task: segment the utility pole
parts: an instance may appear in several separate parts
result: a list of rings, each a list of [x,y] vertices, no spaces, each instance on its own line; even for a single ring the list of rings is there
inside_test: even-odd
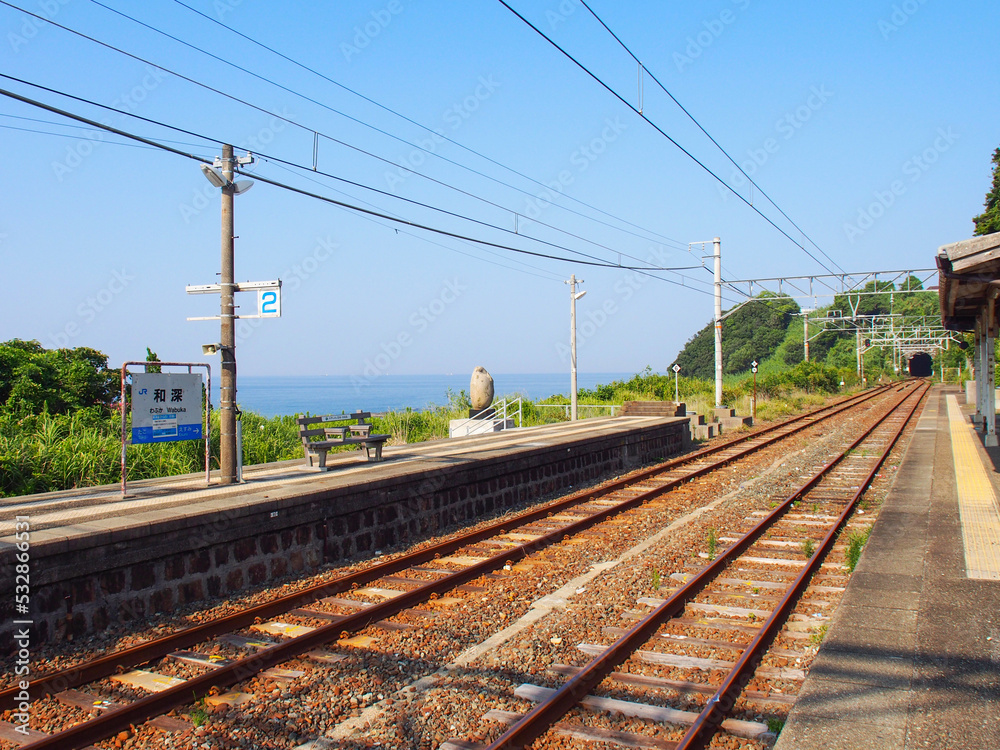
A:
[[[722,407],[722,382],[723,372],[722,349],[722,291],[721,268],[721,240],[718,236],[713,239],[714,251],[714,322],[715,330],[714,334],[715,348],[715,407]]]
[[[803,309],[804,333],[804,361],[809,362],[809,343],[808,320],[808,310]]]
[[[576,335],[576,302],[585,295],[586,291],[576,292],[576,284],[582,284],[584,280],[577,280],[574,273],[569,280],[563,283],[570,284],[570,329],[571,373],[571,421],[576,421],[578,417],[577,390],[577,358]]]
[[[856,372],[860,379],[862,370],[861,332],[860,326],[856,330]]]
[[[221,190],[221,268],[220,283],[221,353],[220,414],[220,478],[223,485],[237,482],[236,405],[236,384],[237,374],[235,344],[234,273],[234,205],[235,187],[233,183],[234,167],[233,145],[225,144],[222,150],[222,170],[226,183]]]

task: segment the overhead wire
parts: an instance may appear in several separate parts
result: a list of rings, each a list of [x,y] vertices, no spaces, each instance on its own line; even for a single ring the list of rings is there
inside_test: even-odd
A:
[[[165,37],[293,95],[301,98],[322,108],[416,148],[420,147],[380,128],[374,126],[280,83],[171,34],[96,0],[89,0],[94,4]],[[621,252],[604,244],[537,219],[524,216],[517,211],[461,188],[399,164],[389,159],[324,133],[319,132],[299,124],[305,131],[315,133],[332,142],[401,170],[412,172],[422,178],[508,213],[512,213],[540,225],[587,243],[615,253]],[[450,163],[464,168],[466,166],[445,158]],[[492,179],[481,172],[472,170],[476,174]],[[627,257],[638,260],[635,256],[623,253]],[[394,196],[397,194],[380,191],[387,195]]]
[[[178,0],[172,0],[178,5],[214,24],[226,29],[237,36],[265,50],[355,96],[417,127],[426,132],[439,137],[465,151],[481,158],[544,189],[550,189],[546,184],[459,142],[347,86],[315,69],[204,13]],[[684,246],[681,242],[616,216],[582,200],[566,195],[567,199],[622,223],[679,246]],[[649,241],[655,240],[613,225],[564,206],[557,207],[587,219]],[[536,197],[526,191],[472,169],[473,172],[531,197]],[[430,150],[404,140],[407,144],[438,158],[445,158]],[[356,120],[367,127],[373,127],[366,123]]]
[[[598,22],[618,43],[638,65],[642,66],[643,73],[648,74],[657,85],[726,157],[761,195],[769,201],[789,222],[797,230],[825,257],[837,268],[843,272],[843,268],[812,239],[746,172],[721,145],[689,111],[665,86],[648,67],[633,52],[590,6],[586,0],[580,1],[587,10]]]
[[[562,281],[562,276],[554,272],[524,262],[516,259],[509,259],[526,268],[516,268],[437,242],[429,238],[420,236],[404,229],[401,231],[397,228],[391,227],[379,220],[368,216],[362,216],[361,218],[384,228],[392,229],[396,232],[439,247],[449,251],[503,268],[537,277],[547,281]],[[350,196],[347,192],[339,191],[306,174],[301,174],[286,166],[275,162],[276,167],[299,177],[323,186],[343,195]],[[487,248],[477,248],[482,251],[497,257],[505,257]],[[361,200],[362,204],[374,207],[372,203]]]
[[[602,87],[652,127],[672,144],[762,218],[776,230],[804,252],[813,260],[827,271],[834,273],[829,267],[755,206],[659,126],[616,91],[607,83],[512,7],[504,0],[498,0],[504,7],[556,49]]]
[[[4,113],[0,113],[0,117],[5,117],[18,120],[41,123],[53,126],[87,131],[92,129],[82,125],[75,125],[37,118],[32,118]],[[167,143],[171,143],[177,145],[183,145],[197,148],[203,145],[189,142],[160,138],[158,142]],[[47,133],[53,135],[65,135],[69,137],[79,138],[79,135],[51,133]],[[115,145],[134,145],[132,144],[126,144],[113,141],[107,141]],[[1,74],[0,77],[6,77],[12,80],[20,80]],[[112,110],[124,114],[119,110]],[[99,106],[95,102],[95,106]],[[42,133],[45,131],[37,131]]]
[[[236,167],[234,171],[279,188],[359,213],[384,219],[389,221],[436,234],[530,256],[597,267],[644,272],[651,270],[672,270],[666,269],[624,266],[602,262],[562,257],[514,247],[464,235],[458,233],[392,216],[379,211],[368,209],[295,187]],[[214,160],[183,151],[148,138],[111,126],[4,89],[0,89],[0,95],[118,135],[200,163],[213,164]],[[685,286],[669,279],[661,279],[669,283]]]
[[[156,68],[167,72],[195,85],[260,112],[279,119],[310,133],[317,133],[317,131],[280,114],[254,104],[244,99],[228,93],[147,59],[129,52],[109,43],[100,40],[27,10],[14,5],[6,0],[0,0],[0,4],[20,11],[101,46]],[[196,50],[267,82],[292,93],[296,93],[285,87],[245,69],[175,37],[152,27],[121,12],[113,9],[95,0],[90,0],[96,4],[113,12]],[[596,256],[570,249],[556,243],[551,243],[531,236],[512,232],[533,240],[560,249],[587,257],[596,258]],[[362,150],[326,134],[321,134],[332,141],[374,157],[400,168],[400,166],[391,161]],[[542,225],[570,235],[613,252],[621,252],[545,223],[535,221]],[[421,176],[470,196],[476,199],[489,203],[491,202],[434,179],[421,174]],[[384,193],[408,202],[412,200],[394,194]],[[620,254],[635,260],[642,260],[624,252]],[[326,106],[316,100],[300,95],[321,106]],[[485,225],[511,233],[508,230],[485,223]],[[517,213],[505,207],[499,206],[502,210],[512,213]],[[374,188],[367,188],[373,190],[378,190]]]
[[[634,267],[606,262],[596,256],[545,240],[516,232],[508,228],[477,219],[419,201],[390,193],[361,183],[294,163],[275,156],[270,156],[265,154],[268,158],[306,171],[310,171],[350,185],[375,192],[391,198],[434,211],[504,233],[518,236],[542,245],[574,254],[592,261],[579,261],[594,266],[593,260],[602,266],[626,268],[632,270]],[[198,138],[220,144],[221,140],[171,126],[159,121],[122,111],[73,95],[66,95],[73,99],[133,117],[137,119],[188,134]],[[695,267],[686,266],[677,268],[659,267],[650,265],[648,270],[665,271],[690,270]],[[32,86],[36,85],[15,77],[0,73],[0,77],[18,81]],[[58,94],[63,93],[49,87],[37,85],[41,89]]]
[[[561,281],[562,277],[554,272],[513,259],[513,262],[526,267],[522,268],[511,267],[486,258],[461,251],[430,239],[404,230],[402,233],[415,239],[506,269],[531,275],[549,281]],[[36,118],[0,113],[0,117],[32,122],[73,129],[92,131],[93,129],[83,125],[75,125]],[[0,128],[28,133],[76,139],[80,139],[80,135],[73,133],[60,133],[16,126],[0,124]],[[114,140],[101,141],[110,145],[154,150],[154,147],[137,143],[126,143]],[[286,170],[291,174],[300,174],[287,167],[276,163],[277,168]],[[369,217],[364,218],[388,229],[387,225]],[[503,257],[498,253],[482,248],[486,252],[497,257]],[[334,190],[351,198],[348,193]],[[316,180],[310,180],[319,184],[323,184]],[[160,139],[164,142],[177,142]],[[363,201],[368,206],[374,205]],[[524,269],[534,269],[529,271]]]
[[[561,280],[561,276],[553,272],[515,260],[513,261],[534,271],[530,271],[502,264],[492,260],[461,251],[404,230],[403,233],[420,241],[429,243],[448,250],[510,270],[528,274],[548,281]],[[88,126],[63,123],[37,118],[32,118],[4,113],[0,113],[0,117],[77,130],[93,131]],[[0,128],[22,132],[68,138],[79,139],[79,135],[74,133],[60,133],[16,126],[0,124]],[[135,143],[124,143],[119,141],[110,140],[102,142],[111,145],[153,150],[152,146]],[[299,174],[291,169],[279,164],[279,168],[287,170],[290,174]],[[386,228],[386,225],[368,217],[364,218]],[[502,257],[499,253],[495,253],[484,248],[485,252],[498,257]],[[180,143],[178,142],[159,139],[164,142]],[[319,180],[311,180],[319,184]],[[198,144],[186,144],[197,146]],[[365,202],[367,206],[372,204]]]
[[[79,140],[79,136],[71,133],[60,133],[10,125],[0,124],[0,129],[37,134],[65,138],[75,139]],[[105,141],[109,145],[145,149],[149,149],[153,147],[140,144],[125,143],[114,141]]]

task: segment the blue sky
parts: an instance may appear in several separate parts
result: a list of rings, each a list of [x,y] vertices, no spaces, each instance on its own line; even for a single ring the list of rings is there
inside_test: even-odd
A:
[[[586,372],[665,371],[681,346],[712,317],[711,274],[687,243],[721,236],[725,279],[826,273],[818,263],[495,0],[451,3],[407,0],[284,3],[184,0],[189,6],[425,127],[419,127],[254,44],[171,0],[126,3],[116,0],[20,0],[13,4],[154,63],[138,61],[0,5],[0,73],[189,131],[187,135],[4,78],[0,87],[210,159],[222,152],[215,139],[264,156],[246,169],[262,177],[443,230],[542,253],[614,264],[683,267],[684,287],[631,271],[519,255],[373,219],[260,182],[236,199],[237,279],[284,281],[282,318],[241,321],[238,354],[241,374],[385,374],[470,372],[477,364],[495,372],[558,372],[568,370],[568,288],[562,281],[575,273],[589,294],[579,302],[579,369]],[[757,0],[667,3],[591,1],[590,6],[822,252],[754,189],[753,205],[827,266],[851,272],[932,267],[937,246],[969,237],[990,181],[990,158],[1000,139],[994,32],[1000,19],[996,3],[907,0],[903,2],[767,3]],[[143,358],[148,345],[168,360],[203,361],[200,345],[218,340],[217,323],[185,320],[218,312],[216,297],[185,295],[185,284],[213,283],[219,268],[219,197],[190,160],[123,141],[4,97],[0,101],[3,184],[0,206],[0,261],[7,299],[0,337],[36,339],[46,346],[91,346],[108,354],[112,364]],[[631,103],[639,104],[637,65],[579,2],[513,0],[510,4]],[[643,114],[747,199],[747,181],[646,75],[642,95]],[[110,7],[280,84],[279,88],[108,11]],[[318,132],[318,170],[460,215],[443,214],[310,172]],[[241,294],[242,311],[255,312],[255,296]]]

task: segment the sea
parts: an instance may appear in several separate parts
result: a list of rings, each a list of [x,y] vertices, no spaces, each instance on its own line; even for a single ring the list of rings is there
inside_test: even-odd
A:
[[[319,414],[364,411],[377,413],[408,408],[421,410],[449,404],[449,391],[455,394],[469,390],[470,375],[383,375],[376,377],[352,376],[268,376],[238,375],[237,400],[241,409],[254,412],[268,417],[306,413]],[[497,397],[519,394],[533,401],[559,394],[568,396],[570,387],[569,373],[543,373],[539,374],[492,374]],[[631,378],[635,373],[578,373],[578,388],[593,388],[597,385]],[[218,404],[217,382],[213,382],[213,401]]]

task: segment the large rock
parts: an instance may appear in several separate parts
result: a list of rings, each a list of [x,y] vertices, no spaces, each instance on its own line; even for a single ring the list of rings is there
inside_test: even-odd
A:
[[[470,397],[472,410],[477,412],[488,408],[492,403],[494,396],[494,383],[492,377],[484,367],[477,366],[472,374],[470,384]]]

